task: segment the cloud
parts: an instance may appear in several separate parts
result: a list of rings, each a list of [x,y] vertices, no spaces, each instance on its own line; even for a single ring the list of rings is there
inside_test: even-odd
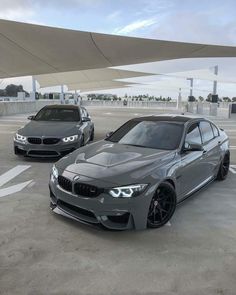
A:
[[[222,24],[221,22],[213,22],[213,21],[208,13],[197,13],[193,14],[189,11],[182,11],[180,12],[176,12],[171,14],[166,18],[164,22],[159,22],[157,27],[151,32],[151,38],[155,37],[160,39],[189,42],[195,42],[213,44],[227,44],[236,45],[236,39],[235,35],[236,29],[236,21],[232,20]]]
[[[135,31],[149,27],[157,23],[157,20],[153,19],[140,20],[133,22],[121,28],[119,28],[115,29],[113,33],[116,34],[121,34],[125,35]]]
[[[29,0],[21,0],[23,1],[15,0],[8,1],[4,0],[1,0],[0,18],[9,20],[26,22],[30,23],[43,24],[40,22],[36,21],[35,16],[36,18],[36,11],[31,4]]]
[[[120,17],[121,13],[121,12],[122,11],[119,10],[115,11],[108,15],[107,18],[109,20],[116,20]]]
[[[30,22],[34,22],[33,19],[34,15],[35,15],[34,11],[29,9],[27,10],[25,9],[20,8],[12,10],[11,9],[3,11],[1,9],[0,14],[0,18],[10,20],[19,21]]]

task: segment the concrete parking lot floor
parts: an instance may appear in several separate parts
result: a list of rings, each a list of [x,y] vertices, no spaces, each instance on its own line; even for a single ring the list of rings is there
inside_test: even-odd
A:
[[[0,294],[94,294],[98,295],[113,294],[172,294],[190,295],[208,294],[236,294],[236,170],[233,165],[228,178],[223,182],[215,182],[179,206],[169,225],[155,230],[116,232],[93,228],[53,214],[49,209],[48,178],[53,161],[19,158],[13,154],[12,139],[15,131],[26,122],[27,115],[0,117]],[[147,109],[88,108],[95,123],[96,139],[104,138],[106,132],[113,130],[130,118],[143,115],[156,113],[158,111]],[[236,164],[236,120],[226,120],[216,119],[216,123],[227,131],[231,139],[231,152],[232,164]],[[19,191],[13,194],[12,186]],[[16,186],[23,183],[23,187]]]

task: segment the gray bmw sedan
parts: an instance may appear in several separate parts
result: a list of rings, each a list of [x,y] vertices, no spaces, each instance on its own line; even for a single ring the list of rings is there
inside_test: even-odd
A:
[[[53,166],[50,178],[50,189],[51,209],[55,212],[80,221],[93,224],[100,224],[110,229],[143,229],[147,227],[157,228],[167,223],[173,215],[177,204],[185,199],[214,180],[224,180],[228,173],[230,160],[229,141],[225,132],[217,127],[214,123],[203,118],[177,115],[163,115],[138,118],[130,120],[105,139],[81,148],[60,160]]]
[[[93,140],[94,136],[94,125],[87,111],[84,107],[79,107],[75,105],[53,105],[42,108],[35,116],[28,117],[31,121],[15,133],[14,144],[14,148],[15,154],[20,155],[34,157],[59,157],[69,153]]]

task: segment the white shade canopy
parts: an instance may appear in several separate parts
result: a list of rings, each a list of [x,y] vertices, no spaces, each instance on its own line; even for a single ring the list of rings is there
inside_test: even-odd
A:
[[[236,79],[232,78],[230,78],[220,75],[216,75],[208,69],[203,69],[199,70],[185,71],[180,72],[176,72],[169,74],[165,74],[165,76],[176,78],[191,78],[201,80],[213,81],[217,81],[223,83],[236,83]]]
[[[78,71],[67,72],[47,74],[39,75],[35,75],[34,77],[39,83],[41,88],[54,86],[61,85],[69,85],[76,84],[77,89],[81,89],[80,84],[97,82],[100,81],[110,81],[116,79],[121,79],[151,75],[146,73],[131,71],[121,70],[109,68],[101,68],[103,69],[98,69]]]
[[[136,38],[87,32],[48,27],[4,20],[0,20],[0,78],[6,78],[20,76],[34,75],[101,68],[165,60],[184,58],[207,57],[236,57],[236,47],[199,44]]]
[[[86,93],[97,92],[107,90],[112,90],[116,89],[129,88],[130,86],[125,85],[123,86],[118,86],[114,88],[115,87],[98,87],[85,89],[85,88],[80,91],[80,93]]]
[[[75,84],[71,84],[67,85],[69,91],[76,90],[84,91],[95,90],[100,90],[111,89],[129,87],[127,84],[134,85],[136,85],[136,83],[131,83],[116,81],[98,81],[94,82],[86,83]]]

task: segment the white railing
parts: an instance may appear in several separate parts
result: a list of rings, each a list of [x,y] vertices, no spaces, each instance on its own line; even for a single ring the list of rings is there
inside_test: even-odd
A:
[[[128,101],[126,106],[124,103],[125,102],[117,100],[119,101],[100,100],[82,100],[81,103],[84,106],[91,106],[118,107],[129,107],[144,108],[142,107],[151,108],[158,108],[165,109],[172,108],[176,108],[176,102],[171,102],[151,101]]]
[[[33,113],[38,111],[43,107],[47,105],[50,105],[60,103],[60,101],[50,100],[38,100],[34,101],[0,101],[0,116],[17,114],[30,113],[32,112]]]

